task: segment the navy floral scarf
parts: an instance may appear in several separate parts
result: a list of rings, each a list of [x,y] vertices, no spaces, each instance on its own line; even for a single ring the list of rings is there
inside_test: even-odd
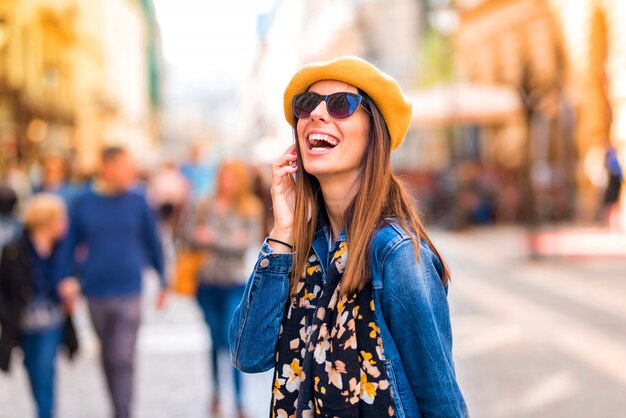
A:
[[[341,295],[341,281],[348,255],[346,242],[339,242],[332,256],[324,283],[321,264],[312,250],[305,271],[300,279],[295,296],[291,298],[282,323],[278,345],[271,409],[271,417],[281,418],[334,417],[348,418],[355,417],[390,417],[395,415],[391,388],[384,365],[384,357],[380,332],[375,320],[373,295],[371,283],[358,292],[350,295]]]

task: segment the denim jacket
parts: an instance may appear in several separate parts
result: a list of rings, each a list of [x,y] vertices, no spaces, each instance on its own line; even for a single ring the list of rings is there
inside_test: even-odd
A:
[[[456,380],[452,355],[452,337],[446,287],[441,282],[442,267],[440,261],[423,240],[420,245],[420,259],[418,264],[410,235],[397,224],[387,223],[377,231],[372,242],[371,255],[371,267],[376,319],[381,331],[386,370],[393,389],[395,409],[398,418],[437,417],[469,417],[468,410]],[[232,320],[229,334],[232,363],[240,370],[251,373],[269,370],[275,366],[276,349],[280,328],[289,294],[289,274],[292,268],[293,254],[275,254],[266,241],[263,245],[256,266],[248,283],[241,303]],[[322,264],[324,275],[329,262],[329,245],[324,228],[316,230],[312,247]],[[337,241],[346,240],[343,231]]]

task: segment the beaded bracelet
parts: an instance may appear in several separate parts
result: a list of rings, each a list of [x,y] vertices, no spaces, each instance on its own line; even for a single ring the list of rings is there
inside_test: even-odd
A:
[[[270,242],[275,242],[283,245],[290,248],[293,253],[295,250],[295,246],[287,243],[283,241],[276,239],[268,237],[267,236],[267,241]]]

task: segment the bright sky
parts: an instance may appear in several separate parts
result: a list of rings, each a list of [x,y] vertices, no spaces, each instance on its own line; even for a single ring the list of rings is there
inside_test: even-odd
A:
[[[167,62],[177,73],[181,72],[194,80],[214,80],[225,77],[238,79],[246,75],[255,53],[256,37],[256,16],[270,9],[275,0],[154,0],[157,18],[161,29],[163,52]]]

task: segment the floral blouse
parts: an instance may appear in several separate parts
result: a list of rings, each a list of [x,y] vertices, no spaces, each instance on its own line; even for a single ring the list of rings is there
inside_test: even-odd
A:
[[[270,416],[279,418],[304,417],[390,417],[395,415],[391,387],[384,365],[385,360],[380,332],[375,319],[375,310],[371,282],[357,293],[341,295],[341,280],[347,261],[347,243],[338,241],[332,254],[325,279],[320,261],[311,250],[306,268],[298,283],[295,295],[290,300],[280,329]]]

